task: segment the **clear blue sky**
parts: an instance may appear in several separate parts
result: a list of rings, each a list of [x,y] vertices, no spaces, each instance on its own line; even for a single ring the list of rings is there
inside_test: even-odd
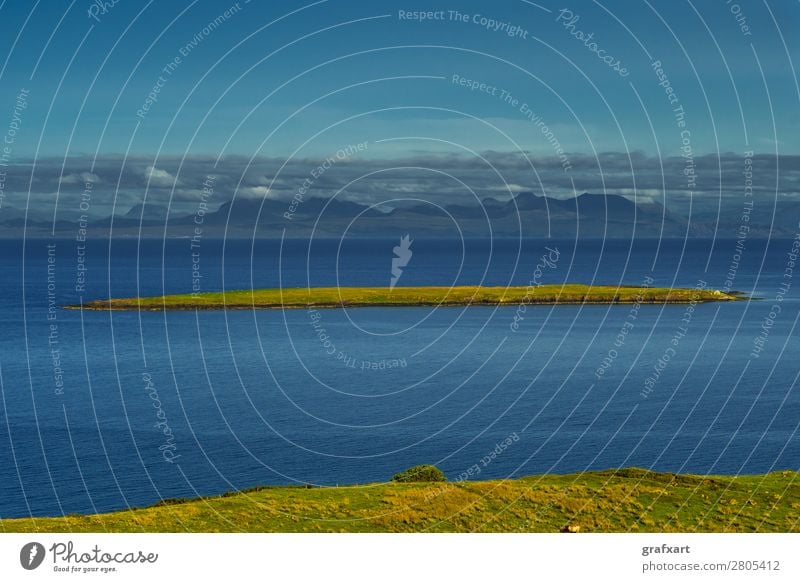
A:
[[[236,3],[225,0],[196,2],[119,0],[103,14],[92,1],[38,1],[0,4],[0,41],[3,56],[0,127],[11,117],[18,90],[29,89],[28,105],[14,149],[14,156],[133,153],[287,155],[301,146],[300,155],[324,155],[347,143],[390,139],[369,155],[390,156],[421,150],[456,150],[460,147],[427,140],[395,140],[414,136],[455,142],[469,149],[507,151],[519,146],[540,155],[553,155],[554,147],[520,109],[523,102],[545,123],[566,152],[635,151],[662,156],[679,154],[682,138],[666,94],[651,66],[658,59],[685,112],[695,153],[755,151],[796,155],[800,145],[800,98],[794,66],[800,66],[800,2],[687,2],[683,1],[531,3],[520,0],[489,2],[406,1],[243,2],[211,29],[203,29]],[[594,48],[619,61],[630,72],[624,78],[572,33],[593,33]],[[444,19],[421,22],[399,19],[399,11],[444,10]],[[494,93],[468,90],[451,82],[454,74],[498,88]],[[163,87],[143,119],[136,116],[161,74]],[[194,38],[196,42],[170,75],[161,72]],[[477,15],[496,20],[501,28],[490,31]],[[449,17],[454,6],[469,17],[467,23]],[[515,107],[499,97],[504,89],[520,101]],[[558,11],[565,7],[580,18],[571,24]],[[505,23],[519,31],[510,37]]]

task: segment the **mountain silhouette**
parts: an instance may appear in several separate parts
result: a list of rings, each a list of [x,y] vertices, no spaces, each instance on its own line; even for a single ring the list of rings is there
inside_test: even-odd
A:
[[[369,237],[399,237],[409,233],[412,237],[485,237],[489,236],[653,238],[657,237],[714,236],[734,239],[742,223],[741,200],[727,202],[720,212],[695,213],[690,220],[670,212],[660,204],[652,202],[638,204],[624,196],[585,193],[567,200],[535,195],[531,192],[521,192],[508,200],[486,198],[479,202],[473,199],[459,203],[439,204],[430,196],[431,203],[402,204],[386,212],[372,206],[348,200],[308,197],[298,201],[239,197],[203,214],[202,229],[205,236],[309,237],[312,233],[318,237],[360,236]],[[196,226],[196,215],[168,216],[166,207],[149,203],[136,205],[123,214],[112,217],[92,219],[89,225],[91,232],[100,236],[109,232],[122,235],[163,236],[166,228],[166,236],[193,236]],[[748,224],[751,237],[788,236],[795,231],[800,202],[783,201],[776,204],[763,200],[752,210]],[[4,236],[32,235],[52,229],[52,222],[40,218],[24,220],[24,213],[13,208],[0,208],[0,222]],[[55,233],[73,236],[76,224],[74,220],[58,220]]]

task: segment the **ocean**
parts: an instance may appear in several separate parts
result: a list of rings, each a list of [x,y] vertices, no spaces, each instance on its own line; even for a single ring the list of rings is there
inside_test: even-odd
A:
[[[452,479],[483,479],[637,466],[661,471],[720,474],[760,473],[800,467],[799,314],[800,278],[792,240],[637,240],[413,240],[395,285],[536,285],[562,282],[735,289],[755,300],[687,305],[424,307],[181,312],[102,312],[65,310],[62,306],[100,298],[258,287],[387,286],[391,285],[394,240],[156,240],[120,239],[0,241],[0,517],[44,516],[107,511],[270,484],[332,485],[383,481],[415,464],[435,463]]]

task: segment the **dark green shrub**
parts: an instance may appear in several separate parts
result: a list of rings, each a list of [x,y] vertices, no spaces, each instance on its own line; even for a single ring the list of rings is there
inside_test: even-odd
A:
[[[417,465],[393,476],[392,481],[405,483],[418,482],[443,482],[447,480],[445,474],[439,469],[432,465]]]

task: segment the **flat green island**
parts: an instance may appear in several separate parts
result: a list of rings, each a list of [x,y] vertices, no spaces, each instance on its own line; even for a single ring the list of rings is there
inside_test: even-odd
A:
[[[464,286],[452,287],[358,287],[298,288],[243,290],[90,301],[81,307],[86,310],[190,310],[324,308],[398,306],[457,306],[480,305],[487,306],[529,304],[551,305],[556,304],[604,304],[645,303],[652,304],[733,301],[741,298],[740,294],[708,289],[599,286],[569,284],[555,285],[504,287]],[[67,309],[80,309],[79,305],[69,305]]]
[[[560,532],[800,532],[800,472],[785,471],[756,476],[704,476],[653,472],[641,469],[630,468],[570,475],[550,475],[498,481],[407,483],[392,482],[369,485],[319,488],[289,487],[265,487],[220,496],[188,500],[168,500],[151,507],[96,515],[0,520],[0,531],[7,532]]]

